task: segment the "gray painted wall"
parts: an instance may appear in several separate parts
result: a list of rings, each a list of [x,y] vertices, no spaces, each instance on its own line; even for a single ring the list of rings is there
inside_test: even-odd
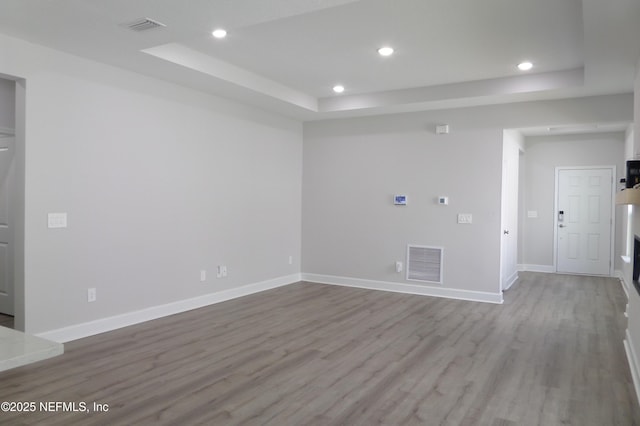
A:
[[[26,78],[26,107],[25,278],[26,331],[33,333],[56,329],[300,272],[302,125],[295,121],[269,114],[249,107],[5,37],[0,37],[0,48],[5,58],[0,73]],[[68,229],[47,229],[47,212],[68,212]],[[215,266],[227,265],[228,278],[215,279]],[[96,287],[98,300],[87,304],[88,287]],[[200,283],[200,269],[208,270],[208,281]]]
[[[524,138],[520,131],[508,129],[504,131],[503,142],[502,173],[503,173],[501,190],[502,194],[502,243],[501,253],[502,289],[508,289],[516,281],[518,274],[518,249],[520,238],[519,220],[520,180],[519,171],[521,154],[524,150]]]
[[[445,247],[443,287],[476,291],[498,292],[500,272],[500,208],[503,129],[572,123],[631,121],[633,97],[626,95],[594,98],[526,103],[304,123],[303,205],[303,272],[405,284],[404,274],[395,273],[394,262],[405,258],[406,244],[411,243]],[[457,213],[473,213],[473,225],[463,225],[455,223]],[[392,206],[393,194],[407,194],[409,202],[407,207]],[[450,135],[435,135],[434,128],[437,123],[449,123],[451,131]],[[438,195],[450,196],[450,206],[436,205],[435,200]],[[620,156],[611,163],[619,164],[623,153],[621,148],[611,156]]]
[[[15,81],[4,79],[0,74],[0,128],[6,128],[13,129],[15,125]]]
[[[524,229],[526,218],[522,215],[526,216],[526,198],[525,194],[526,186],[526,172],[527,168],[525,159],[526,151],[524,136],[523,137],[523,150],[520,154],[518,183],[519,185],[518,191],[519,195],[518,200],[518,244],[518,265],[523,264],[525,246],[524,248]]]
[[[633,96],[624,95],[491,106],[307,123],[301,123],[143,76],[0,36],[0,49],[7,60],[0,65],[0,73],[26,78],[25,120],[26,140],[23,148],[25,199],[24,294],[27,331],[36,333],[169,303],[247,284],[303,272],[404,283],[404,275],[394,272],[394,261],[404,259],[407,242],[445,247],[444,287],[492,292],[499,290],[501,160],[503,128],[631,120]],[[69,214],[68,229],[46,229],[46,213],[63,211]],[[229,277],[221,281],[211,277],[218,264],[228,265]],[[392,196],[398,192],[409,196],[409,206],[393,207]],[[473,225],[457,225],[456,213],[473,213]],[[433,128],[440,123],[449,123],[452,134],[437,137]],[[98,302],[88,304],[86,288],[97,287]],[[449,207],[435,204],[438,195],[450,196]],[[199,281],[199,270],[209,270],[209,280],[204,284]]]
[[[637,379],[640,367],[640,327],[640,296],[636,290],[632,283],[632,265],[627,263],[624,267],[624,278],[629,288],[628,292],[629,298],[627,310],[628,319],[627,338],[627,342],[629,345],[632,370],[634,366]],[[640,60],[639,58],[637,69],[635,84],[635,106],[634,110],[635,120],[633,146],[625,151],[628,153],[636,153],[640,152]],[[630,232],[634,235],[640,235],[640,206],[633,206],[632,221]],[[640,383],[636,383],[636,390],[640,389]]]
[[[554,235],[555,167],[587,166],[616,166],[617,180],[625,174],[624,161],[624,133],[543,136],[526,138],[524,160],[525,164],[524,183],[524,203],[520,218],[522,225],[522,256],[519,263],[529,265],[550,266],[554,265],[553,253]],[[616,209],[616,242],[621,240],[621,209]],[[620,251],[616,243],[615,263],[614,268],[617,270],[621,269]],[[528,210],[537,211],[538,218],[527,218]]]

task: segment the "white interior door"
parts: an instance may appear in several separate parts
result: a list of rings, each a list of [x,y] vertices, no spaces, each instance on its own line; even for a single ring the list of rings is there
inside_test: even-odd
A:
[[[0,313],[14,315],[14,288],[13,265],[13,231],[10,225],[10,204],[12,196],[13,181],[14,155],[15,138],[0,135]]]
[[[502,208],[501,215],[502,230],[501,253],[501,290],[507,290],[518,278],[517,267],[517,242],[518,220],[518,198],[519,154],[520,150],[516,144],[505,141],[503,152],[502,198]]]
[[[557,173],[556,234],[556,264],[558,272],[595,275],[611,275],[611,266],[613,190],[613,168],[586,168],[584,169],[558,169]]]

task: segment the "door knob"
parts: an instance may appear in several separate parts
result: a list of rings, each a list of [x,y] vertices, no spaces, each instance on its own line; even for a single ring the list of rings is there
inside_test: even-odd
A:
[[[562,224],[557,225],[561,228],[566,227],[564,226],[566,225]]]
[[[509,231],[508,230],[504,230],[503,233],[504,235],[508,235],[509,233]]]

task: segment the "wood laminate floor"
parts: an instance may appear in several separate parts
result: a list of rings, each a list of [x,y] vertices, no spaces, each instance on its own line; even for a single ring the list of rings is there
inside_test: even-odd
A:
[[[1,413],[0,424],[92,425],[191,424],[226,425],[504,425],[634,425],[640,423],[640,413],[623,347],[626,299],[617,279],[522,273],[519,282],[505,294],[504,306],[307,283],[300,283],[69,343],[63,356],[0,374],[0,401],[25,402],[83,402],[93,411],[93,403],[108,404],[109,412],[64,412]]]

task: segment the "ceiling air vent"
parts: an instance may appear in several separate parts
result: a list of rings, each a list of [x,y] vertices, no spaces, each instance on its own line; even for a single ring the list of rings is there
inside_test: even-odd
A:
[[[160,27],[166,27],[166,25],[154,20],[147,18],[142,18],[130,23],[123,24],[123,26],[137,32],[140,32],[149,30]]]
[[[443,251],[442,247],[435,247],[412,245],[408,245],[407,254],[407,280],[435,283],[442,283],[442,273]]]

